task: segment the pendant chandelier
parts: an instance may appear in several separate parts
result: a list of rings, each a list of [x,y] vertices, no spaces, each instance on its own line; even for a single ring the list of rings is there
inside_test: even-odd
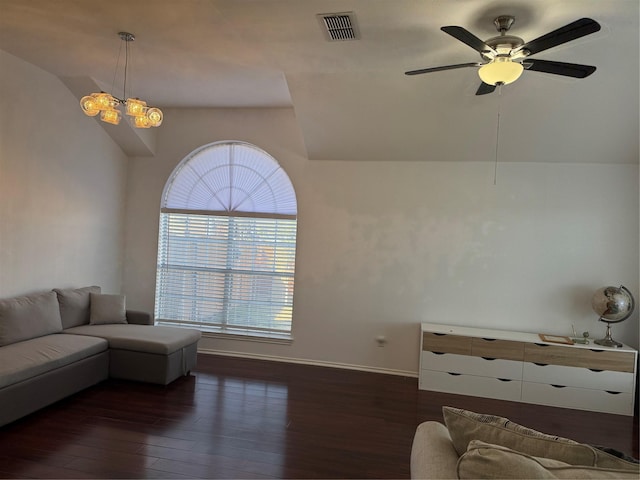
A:
[[[138,128],[158,127],[162,123],[163,115],[159,108],[147,106],[146,102],[137,98],[120,99],[108,93],[102,92],[91,94],[82,98],[80,104],[83,112],[88,116],[95,116],[100,114],[100,119],[104,122],[116,125],[120,123],[122,116],[119,106],[123,104],[126,115],[130,116],[133,125]],[[135,36],[127,32],[119,32],[119,36],[121,41],[125,42],[125,58],[123,92],[123,97],[126,98],[127,94],[127,74],[129,58],[129,43],[135,40]],[[116,63],[116,74],[118,65]]]

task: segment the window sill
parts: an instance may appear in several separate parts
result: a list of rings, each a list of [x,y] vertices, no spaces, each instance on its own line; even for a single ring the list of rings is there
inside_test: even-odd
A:
[[[202,330],[202,336],[208,338],[215,338],[227,340],[249,341],[256,342],[289,345],[293,343],[293,338],[291,335],[283,334],[270,334],[251,332],[238,333],[218,331],[208,331]]]
[[[184,327],[199,329],[202,333],[202,337],[230,340],[249,341],[267,343],[271,343],[288,345],[293,343],[293,336],[289,333],[261,332],[247,330],[240,328],[225,328],[207,327],[191,325],[184,325]],[[169,322],[156,321],[156,325],[177,326],[175,323]]]

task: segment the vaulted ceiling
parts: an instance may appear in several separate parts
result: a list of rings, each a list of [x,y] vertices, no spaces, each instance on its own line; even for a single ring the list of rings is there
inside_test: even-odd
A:
[[[500,161],[638,163],[639,97],[639,2],[635,0],[533,0],[527,1],[435,0],[0,0],[0,48],[57,76],[68,85],[78,85],[89,80],[107,91],[113,91],[115,66],[120,46],[119,31],[134,32],[129,81],[130,92],[160,107],[293,107],[310,160],[491,161],[495,156],[498,115],[500,119],[499,148]],[[582,80],[526,70],[518,81],[489,95],[475,96],[480,81],[475,67],[409,77],[403,72],[418,68],[480,61],[480,54],[439,29],[445,25],[460,25],[484,40],[497,34],[492,19],[507,14],[517,18],[510,32],[528,41],[583,17],[591,17],[603,26],[599,32],[539,53],[535,58],[597,66],[596,73]],[[317,14],[353,12],[360,38],[352,41],[328,41]],[[121,89],[121,72],[114,89]]]

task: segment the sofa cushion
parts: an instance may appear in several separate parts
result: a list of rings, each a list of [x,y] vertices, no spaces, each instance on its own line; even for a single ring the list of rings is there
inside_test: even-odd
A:
[[[478,440],[507,447],[533,456],[554,459],[573,465],[596,466],[596,451],[591,447],[565,438],[548,435],[520,425],[505,418],[492,415],[485,415],[451,407],[443,407],[443,416],[455,448],[459,455],[464,454],[471,440]]]
[[[472,440],[466,453],[461,456],[457,465],[457,474],[460,479],[495,478],[528,479],[552,479],[556,478],[581,479],[638,479],[638,471],[633,472],[624,470],[601,468],[583,465],[573,465],[553,459],[537,457],[498,445],[494,445],[476,440]]]
[[[167,355],[196,342],[200,339],[202,333],[198,330],[173,327],[126,324],[111,324],[109,325],[91,325],[76,327],[65,331],[65,333],[100,337],[106,339],[109,343],[109,347],[113,349],[129,350],[149,353]]]
[[[5,387],[67,365],[107,350],[108,342],[102,338],[73,335],[58,334],[44,336],[4,346],[0,350],[0,389]]]
[[[100,293],[102,289],[98,286],[90,286],[86,287],[73,289],[52,289],[56,292],[58,299],[63,329],[71,328],[77,326],[89,323],[90,313],[90,293]]]
[[[62,325],[57,297],[55,292],[48,292],[0,300],[0,346],[6,345],[62,331]]]
[[[91,293],[90,296],[91,300],[90,317],[89,323],[92,325],[113,324],[127,324],[126,313],[126,297],[122,295]]]

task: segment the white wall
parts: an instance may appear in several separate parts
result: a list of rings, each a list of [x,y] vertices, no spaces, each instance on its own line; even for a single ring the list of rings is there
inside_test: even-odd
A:
[[[401,372],[417,372],[420,321],[570,335],[572,323],[579,332],[589,330],[593,337],[603,337],[605,329],[589,306],[592,293],[600,286],[624,284],[638,297],[639,213],[638,165],[559,164],[548,158],[545,163],[499,163],[497,185],[493,184],[494,165],[490,162],[439,162],[425,154],[427,162],[403,162],[401,157],[384,162],[328,162],[307,160],[293,110],[286,109],[193,110],[166,110],[155,158],[135,158],[130,162],[126,230],[125,290],[136,308],[153,310],[160,194],[171,172],[184,156],[203,144],[221,140],[244,140],[255,144],[277,158],[292,179],[298,198],[298,244],[294,306],[294,344],[285,345],[205,338],[200,345],[205,349],[359,366]],[[613,327],[614,338],[638,347],[638,312],[632,319]],[[381,349],[376,345],[375,336],[386,335],[389,344]]]
[[[300,202],[293,345],[284,345],[205,338],[200,345],[205,349],[350,365],[402,372],[417,372],[419,322],[426,321],[568,335],[572,322],[578,331],[588,330],[597,338],[605,333],[589,306],[592,292],[602,285],[625,283],[638,297],[639,239],[638,165],[558,164],[551,158],[540,164],[500,163],[497,185],[493,185],[492,162],[439,162],[425,153],[427,162],[403,162],[401,157],[384,162],[328,162],[307,160],[294,113],[290,109],[166,110],[155,157],[127,159],[101,127],[81,113],[76,99],[57,78],[0,50],[0,270],[0,298],[60,286],[102,285],[106,292],[125,291],[129,307],[153,310],[159,204],[163,186],[176,164],[195,148],[214,141],[231,139],[252,142],[278,159],[293,181]],[[638,347],[638,311],[631,319],[614,327],[614,338]],[[375,336],[385,335],[389,342],[385,348],[376,347]]]
[[[36,67],[0,50],[0,221],[0,298],[59,287],[100,284],[105,292],[120,291],[122,276],[124,206],[126,179],[126,157],[96,122],[82,114],[77,100],[57,78]]]

